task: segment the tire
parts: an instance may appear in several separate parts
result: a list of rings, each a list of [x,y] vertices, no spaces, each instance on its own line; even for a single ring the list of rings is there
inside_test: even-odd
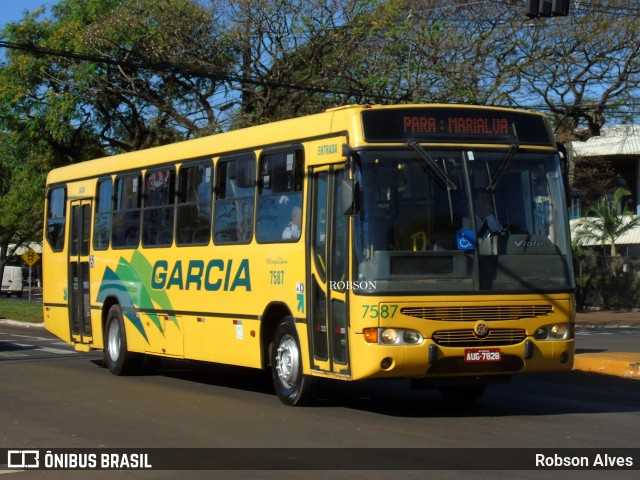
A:
[[[296,329],[292,317],[285,317],[276,330],[271,351],[272,377],[275,389],[283,404],[293,406],[300,406],[310,402],[313,380],[312,376],[304,375],[300,345]]]
[[[126,333],[121,309],[119,305],[113,305],[109,310],[105,326],[103,358],[105,363],[111,374],[119,376],[124,375],[131,375],[139,372],[144,356],[140,354],[129,352],[127,348]]]
[[[461,385],[455,386],[440,387],[439,390],[443,398],[449,403],[457,405],[466,405],[474,403],[480,399],[486,389],[486,385]]]

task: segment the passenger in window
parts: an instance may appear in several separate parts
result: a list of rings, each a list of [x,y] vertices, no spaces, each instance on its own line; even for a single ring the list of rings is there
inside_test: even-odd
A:
[[[302,212],[300,207],[294,207],[292,210],[292,219],[291,221],[284,230],[282,234],[282,240],[296,240],[300,238],[301,232],[301,226]]]

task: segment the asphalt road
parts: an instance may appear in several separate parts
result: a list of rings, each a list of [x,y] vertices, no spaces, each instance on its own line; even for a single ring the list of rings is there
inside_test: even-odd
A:
[[[622,352],[640,352],[640,325],[638,326],[618,328],[612,327],[586,328],[576,327],[576,353]]]
[[[355,449],[377,455],[376,461],[394,453],[371,449],[443,448],[443,462],[447,455],[462,455],[452,448],[489,449],[488,456],[505,451],[505,463],[509,458],[508,448],[534,450],[575,448],[591,453],[613,448],[633,448],[639,453],[640,381],[578,372],[520,376],[508,384],[491,386],[478,404],[466,408],[446,404],[435,391],[412,391],[405,381],[324,384],[317,403],[306,408],[283,407],[273,392],[268,374],[259,371],[186,362],[164,362],[159,372],[136,377],[113,377],[102,365],[100,352],[76,353],[42,329],[0,326],[0,449],[170,448],[247,448],[247,463],[264,461],[262,448],[275,448],[279,455],[298,447],[314,449],[330,466],[335,451],[326,448]],[[20,471],[5,474],[1,479],[62,478],[309,478],[392,479],[401,478],[559,478],[579,472],[527,470],[465,470],[461,459],[461,470],[370,470],[336,471],[314,470],[191,471],[179,474],[175,471],[127,472]],[[628,471],[580,471],[581,478],[633,478]],[[613,348],[640,339],[639,332],[605,337]],[[602,333],[583,334],[585,348],[598,348]],[[634,463],[640,466],[640,452]]]

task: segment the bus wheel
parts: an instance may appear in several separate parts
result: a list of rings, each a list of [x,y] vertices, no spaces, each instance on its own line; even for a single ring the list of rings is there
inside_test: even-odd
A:
[[[486,385],[461,385],[455,386],[440,387],[439,390],[441,395],[447,402],[459,405],[470,404],[475,402],[480,399],[486,389]]]
[[[287,316],[280,324],[275,333],[271,353],[272,376],[274,385],[279,398],[284,404],[297,406],[307,403],[311,395],[312,377],[303,374],[302,359],[297,333],[292,318]]]
[[[110,372],[114,375],[124,375],[133,374],[139,371],[143,358],[141,354],[132,353],[127,351],[127,344],[123,318],[121,310],[119,305],[113,305],[110,309],[107,317],[105,330],[103,358],[106,365]]]

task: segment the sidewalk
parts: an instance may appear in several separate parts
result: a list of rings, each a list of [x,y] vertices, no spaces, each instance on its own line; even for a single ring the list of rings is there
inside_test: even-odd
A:
[[[640,328],[640,312],[636,311],[624,311],[598,310],[600,311],[578,312],[576,315],[576,325],[580,327],[604,327],[608,328],[617,327],[636,327]]]
[[[634,352],[600,352],[596,353],[581,353],[575,355],[574,364],[574,370],[610,375],[626,378],[640,379],[640,353]],[[591,311],[576,313],[576,327],[581,328],[640,328],[640,312],[634,311]]]

